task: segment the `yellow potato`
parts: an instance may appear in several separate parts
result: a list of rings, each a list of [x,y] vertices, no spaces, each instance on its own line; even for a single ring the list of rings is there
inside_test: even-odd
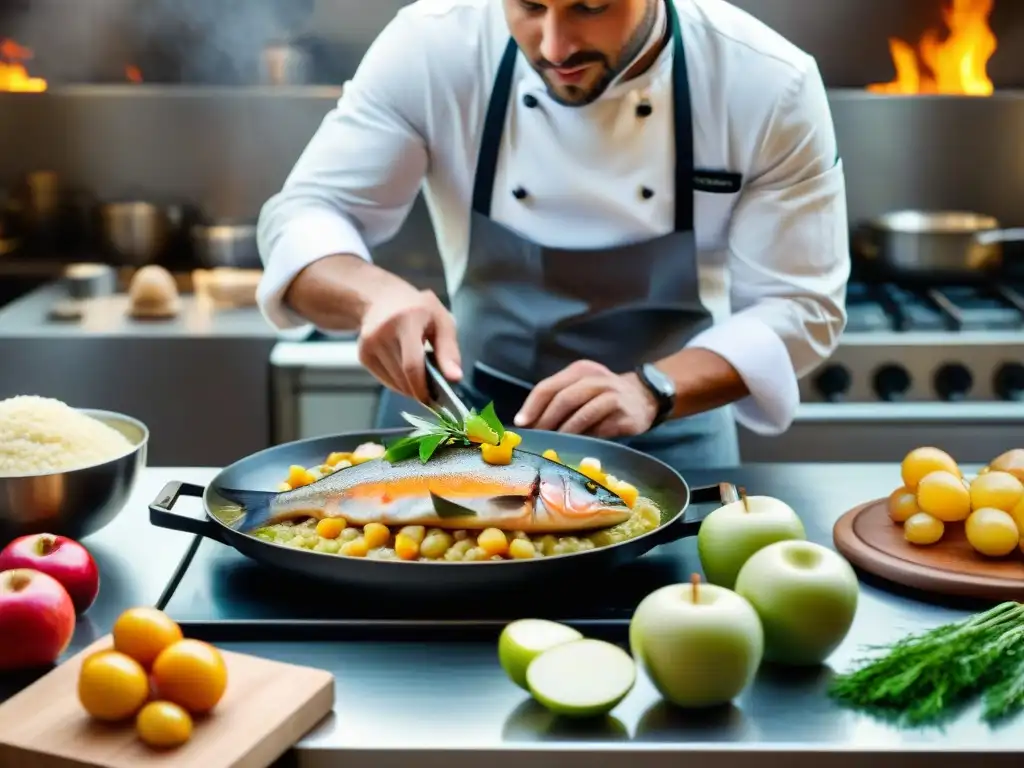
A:
[[[925,476],[919,481],[916,495],[919,509],[945,523],[965,521],[971,512],[971,495],[959,476],[947,471],[935,471]]]
[[[920,511],[915,494],[906,487],[900,487],[891,494],[888,501],[888,509],[891,519],[898,524],[903,524],[908,519]]]
[[[981,508],[972,513],[965,523],[965,532],[967,540],[978,553],[991,557],[1003,557],[1018,549],[1020,538],[1018,528],[1010,514],[1002,510],[990,508]]]
[[[907,454],[901,465],[901,475],[905,487],[914,490],[925,476],[936,471],[945,471],[960,477],[962,474],[955,460],[947,453],[937,448],[931,447],[920,447]]]
[[[974,479],[971,485],[970,497],[973,509],[991,508],[1008,512],[1012,511],[1024,496],[1024,484],[1014,476],[1006,472],[994,470]]]
[[[932,545],[941,540],[944,534],[944,525],[942,521],[926,513],[918,513],[909,518],[904,524],[904,537],[909,543],[922,546]]]

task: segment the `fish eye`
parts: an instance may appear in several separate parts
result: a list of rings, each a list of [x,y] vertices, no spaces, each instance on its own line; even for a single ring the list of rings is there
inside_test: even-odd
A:
[[[596,494],[598,490],[598,485],[595,481],[590,481],[585,484],[586,489],[593,494]]]

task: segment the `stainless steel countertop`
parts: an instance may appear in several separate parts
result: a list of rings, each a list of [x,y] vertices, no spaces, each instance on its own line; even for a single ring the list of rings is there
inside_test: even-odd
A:
[[[149,338],[228,338],[273,339],[278,336],[274,328],[268,324],[256,307],[218,309],[207,299],[191,294],[181,295],[181,311],[176,317],[165,320],[136,320],[128,315],[129,299],[125,293],[91,299],[84,303],[84,319],[76,322],[61,322],[50,320],[48,314],[55,303],[68,297],[61,282],[54,282],[32,291],[0,309],[0,338],[72,338],[84,336],[111,336]]]
[[[983,766],[1016,764],[1024,751],[1020,737],[1021,719],[994,730],[980,723],[973,707],[944,730],[901,730],[834,706],[823,694],[832,673],[846,669],[863,644],[883,642],[962,617],[980,606],[943,607],[864,582],[854,629],[826,667],[805,673],[766,668],[732,707],[708,713],[680,713],[663,706],[649,682],[643,678],[607,722],[594,726],[562,723],[535,705],[505,677],[497,663],[494,642],[363,642],[221,643],[224,648],[332,670],[337,678],[335,711],[279,763],[306,768],[352,764],[364,766],[477,766],[521,768],[525,759],[532,766],[591,767],[596,758],[605,766],[678,766],[693,753],[703,768],[757,764],[794,768],[816,768],[960,765]],[[215,469],[147,469],[127,510],[105,531],[88,541],[103,565],[106,590],[76,639],[76,649],[107,629],[119,610],[140,602],[156,602],[190,538],[148,527],[145,508],[165,481],[176,479],[202,484],[214,477]],[[813,541],[830,544],[832,523],[845,510],[866,499],[886,495],[898,481],[898,469],[891,465],[753,465],[728,473],[727,479],[745,485],[751,493],[775,495],[796,507]],[[721,472],[688,473],[694,485],[723,479]],[[681,558],[696,562],[691,540],[679,550]],[[325,594],[325,599],[344,599],[344,595]]]

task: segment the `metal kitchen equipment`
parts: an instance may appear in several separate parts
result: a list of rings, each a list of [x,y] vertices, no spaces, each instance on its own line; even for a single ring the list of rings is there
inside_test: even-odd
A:
[[[570,434],[521,430],[523,450],[539,453],[550,447],[569,463],[590,455],[599,459],[607,470],[641,487],[662,509],[662,523],[657,529],[618,544],[577,553],[519,561],[446,562],[396,561],[349,558],[282,546],[243,532],[245,516],[226,499],[227,489],[274,489],[290,465],[312,466],[321,463],[331,451],[354,450],[360,443],[386,441],[408,433],[406,429],[377,431],[322,437],[273,447],[236,462],[218,474],[207,488],[180,482],[169,483],[150,506],[150,523],[159,527],[200,535],[233,547],[253,560],[310,577],[317,583],[331,582],[356,587],[451,596],[485,592],[516,591],[559,583],[585,583],[588,574],[601,573],[640,557],[654,548],[696,534],[701,521],[688,512],[690,504],[709,502],[729,503],[738,499],[737,488],[726,483],[692,490],[678,472],[653,457],[615,443]],[[205,513],[202,519],[172,511],[180,496],[202,497]]]
[[[1008,244],[1024,244],[1024,230],[1017,229],[1001,230],[997,219],[989,215],[971,212],[902,210],[888,213],[866,222],[854,232],[855,252],[891,275],[919,275],[936,278],[985,272],[996,273],[1003,265],[1004,247]]]
[[[101,529],[120,513],[131,493],[140,470],[146,466],[149,435],[149,429],[141,422],[128,416],[103,410],[79,409],[81,413],[99,420],[125,435],[134,447],[128,454],[97,465],[62,472],[0,478],[0,546],[21,535],[44,532],[79,539]]]
[[[281,42],[274,42],[266,45],[262,50],[260,60],[260,79],[262,83],[275,86],[307,84],[310,80],[312,68],[312,58],[309,51],[295,43]]]
[[[154,263],[164,256],[173,233],[171,216],[168,209],[154,203],[141,201],[113,202],[103,204],[98,208],[102,246],[113,261],[122,266],[142,266]]]
[[[223,267],[248,269],[262,267],[257,242],[257,229],[254,223],[216,222],[194,225],[190,230],[191,241],[195,256],[202,266],[209,269],[214,269]]]

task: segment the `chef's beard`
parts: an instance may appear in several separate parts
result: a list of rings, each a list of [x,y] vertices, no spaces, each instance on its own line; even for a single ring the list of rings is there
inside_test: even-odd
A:
[[[603,65],[603,73],[599,80],[587,90],[572,85],[562,86],[568,97],[559,93],[545,75],[546,71],[554,69],[556,65],[543,59],[533,63],[534,68],[539,72],[544,80],[549,95],[555,102],[567,107],[583,107],[596,101],[623,72],[632,65],[645,46],[651,36],[657,20],[657,3],[663,0],[648,0],[643,19],[621,52],[614,67],[605,55],[596,51],[581,51],[574,54],[565,61],[559,63],[556,67],[568,69],[597,61]]]

